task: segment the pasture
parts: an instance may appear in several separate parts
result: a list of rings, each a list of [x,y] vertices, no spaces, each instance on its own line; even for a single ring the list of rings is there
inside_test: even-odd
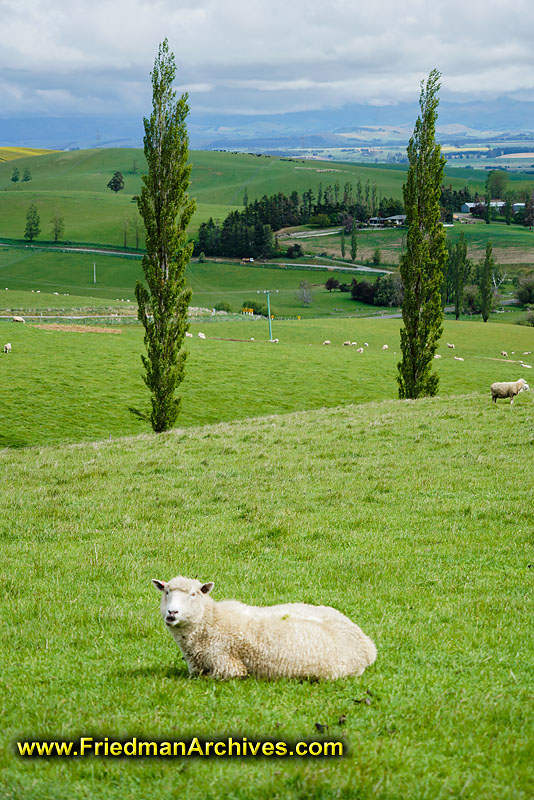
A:
[[[137,215],[137,208],[131,198],[141,191],[141,175],[146,166],[142,150],[112,148],[106,149],[51,153],[17,161],[18,170],[31,167],[32,181],[14,184],[10,181],[12,166],[0,163],[0,206],[0,236],[23,238],[26,212],[30,202],[36,202],[41,218],[41,239],[50,239],[51,217],[58,208],[65,218],[65,240],[98,243],[118,246],[124,243],[124,222],[130,223]],[[401,197],[406,168],[391,168],[386,165],[367,166],[286,160],[273,157],[191,150],[190,157],[193,168],[190,195],[196,198],[198,206],[190,227],[191,235],[196,234],[199,224],[211,217],[222,219],[232,210],[242,207],[245,187],[250,200],[281,191],[288,194],[295,189],[301,193],[312,187],[316,193],[320,183],[325,187],[329,184],[362,181],[362,185],[375,183],[382,195]],[[456,189],[468,184],[475,190],[483,191],[485,176],[482,172],[470,171],[464,176],[454,170],[450,182]],[[116,170],[123,172],[125,189],[116,195],[107,188],[108,182]],[[136,242],[131,229],[128,235],[129,247]]]
[[[142,278],[141,259],[119,255],[49,252],[40,252],[30,248],[0,248],[0,309],[20,310],[50,308],[114,307],[124,309],[129,301],[135,305],[129,310],[136,312],[134,289],[136,281]],[[211,309],[221,301],[229,303],[234,311],[239,311],[244,301],[259,300],[257,292],[267,289],[275,291],[271,297],[273,313],[283,316],[306,317],[334,314],[377,313],[381,310],[351,301],[350,293],[328,292],[324,289],[325,280],[332,276],[343,282],[350,283],[355,275],[360,279],[364,273],[346,273],[323,270],[306,270],[290,263],[286,268],[257,265],[244,266],[235,262],[195,262],[189,264],[186,271],[186,280],[193,290],[192,305]],[[311,285],[311,303],[306,307],[297,294],[301,280]],[[93,283],[95,263],[98,283]],[[374,280],[376,276],[367,274],[365,279]]]
[[[168,434],[1,453],[0,526],[4,572],[2,605],[0,794],[17,800],[122,799],[144,800],[149,795],[202,796],[209,800],[401,798],[408,800],[460,797],[470,800],[527,800],[534,794],[533,739],[532,551],[534,451],[531,396],[521,396],[512,410],[505,404],[493,408],[479,386],[474,393],[455,377],[456,395],[414,402],[384,401],[177,430]],[[215,581],[215,596],[259,604],[301,600],[335,606],[359,623],[378,645],[378,660],[362,677],[329,683],[190,680],[175,644],[164,630],[151,577],[167,579],[178,573]],[[15,753],[17,740],[72,739],[80,736],[115,739],[180,740],[186,737],[343,741],[347,754],[341,759],[211,759],[21,758]],[[206,370],[203,397],[208,403],[214,387]],[[473,372],[474,361],[459,365]]]
[[[188,356],[185,381],[181,384],[182,406],[180,425],[186,427],[272,414],[396,398],[396,366],[399,359],[399,319],[348,318],[273,321],[273,336],[280,339],[279,345],[269,344],[267,319],[192,323],[193,338],[185,340]],[[12,355],[0,355],[0,381],[10,389],[5,393],[0,429],[0,445],[16,447],[66,441],[72,442],[134,434],[148,430],[148,426],[131,416],[128,407],[148,407],[148,393],[142,381],[140,354],[144,352],[142,329],[125,325],[120,335],[48,329],[5,322],[0,325],[4,342],[12,342]],[[447,321],[435,365],[441,377],[440,392],[446,396],[475,392],[489,404],[489,385],[496,380],[528,379],[532,371],[519,366],[521,359],[534,366],[533,356],[523,356],[523,351],[534,351],[534,329],[515,325]],[[355,347],[343,347],[344,340],[370,344],[360,355]],[[532,406],[531,394],[517,401]],[[209,339],[198,340],[197,331],[204,331]],[[456,344],[455,351],[446,348],[446,341]],[[501,358],[502,349],[508,351],[509,359]],[[321,343],[328,338],[333,343],[328,347]],[[382,344],[388,344],[390,350],[382,351]],[[454,356],[466,359],[461,363]]]

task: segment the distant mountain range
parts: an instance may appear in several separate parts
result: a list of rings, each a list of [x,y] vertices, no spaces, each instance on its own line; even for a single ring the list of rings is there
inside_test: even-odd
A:
[[[191,147],[195,149],[270,148],[318,147],[336,144],[403,143],[409,138],[419,109],[416,104],[400,104],[392,106],[375,106],[351,104],[335,109],[257,116],[196,113],[193,108],[188,125]],[[25,117],[0,119],[0,145],[69,149],[99,147],[142,147],[143,119],[135,117],[111,117],[77,116],[73,117]],[[534,102],[521,102],[505,97],[490,102],[465,104],[442,102],[439,108],[438,132],[441,140],[460,142],[509,138],[516,140],[534,137]]]

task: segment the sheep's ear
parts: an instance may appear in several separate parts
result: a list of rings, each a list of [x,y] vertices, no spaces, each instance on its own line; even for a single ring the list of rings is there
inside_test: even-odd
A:
[[[200,591],[204,594],[209,594],[212,590],[214,587],[214,582],[207,582],[200,587]]]
[[[156,579],[152,579],[153,584],[158,590],[163,591],[164,591],[167,582]]]

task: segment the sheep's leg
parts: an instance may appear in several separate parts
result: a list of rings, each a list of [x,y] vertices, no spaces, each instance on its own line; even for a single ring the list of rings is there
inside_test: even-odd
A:
[[[240,660],[233,658],[229,658],[222,665],[213,671],[212,675],[215,679],[224,680],[234,678],[240,678],[248,676],[248,671],[244,664]]]
[[[514,402],[514,395],[512,395],[511,398],[510,405],[512,406]]]

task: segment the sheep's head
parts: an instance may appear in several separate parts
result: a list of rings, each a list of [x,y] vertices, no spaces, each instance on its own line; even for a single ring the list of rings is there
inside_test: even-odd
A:
[[[530,389],[529,385],[528,384],[524,379],[519,379],[522,381],[522,385],[520,389],[520,391],[529,391]]]
[[[162,592],[161,605],[161,613],[165,623],[169,628],[189,624],[194,624],[200,621],[204,613],[204,602],[207,595],[213,590],[214,582],[203,583],[197,580],[193,580],[182,577],[176,577],[167,582],[155,579],[151,581],[157,589]]]

